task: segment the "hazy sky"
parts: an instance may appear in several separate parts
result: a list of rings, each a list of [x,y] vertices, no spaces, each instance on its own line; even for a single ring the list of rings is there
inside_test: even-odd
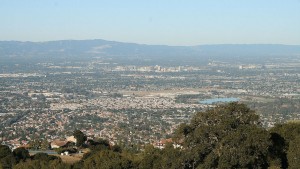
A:
[[[300,44],[300,0],[1,0],[0,5],[0,40],[43,41],[69,39],[100,39],[151,44],[184,45],[213,44],[243,44],[248,43],[296,44]]]

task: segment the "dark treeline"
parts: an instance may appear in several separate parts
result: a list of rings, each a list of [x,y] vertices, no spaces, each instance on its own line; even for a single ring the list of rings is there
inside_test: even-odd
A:
[[[108,141],[104,140],[94,141],[90,140],[87,145],[91,151],[85,154],[81,160],[74,164],[67,164],[62,162],[60,158],[42,153],[30,156],[27,150],[23,148],[16,149],[12,152],[7,146],[1,145],[0,150],[0,169],[12,168],[19,169],[58,169],[63,168],[76,169],[125,169],[129,168],[154,169],[168,169],[172,168],[177,169],[212,168],[225,169],[232,168],[267,169],[288,168],[295,169],[300,167],[300,123],[294,122],[279,124],[268,130],[262,127],[258,115],[243,104],[237,103],[231,103],[226,105],[222,105],[204,112],[197,113],[191,120],[189,124],[181,124],[178,128],[173,137],[173,142],[166,145],[164,149],[160,149],[156,148],[151,145],[147,145],[142,151],[118,145],[111,146]],[[174,144],[182,145],[175,149]]]

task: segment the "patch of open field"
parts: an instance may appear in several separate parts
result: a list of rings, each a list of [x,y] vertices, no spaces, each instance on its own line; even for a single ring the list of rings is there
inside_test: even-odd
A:
[[[206,88],[182,88],[178,89],[178,88],[176,89],[169,90],[151,91],[120,91],[123,95],[127,95],[144,96],[154,96],[169,95],[167,94],[171,95],[186,94],[199,94],[199,92],[206,92],[210,89]]]
[[[61,158],[63,162],[70,164],[73,164],[81,160],[83,156],[83,154],[76,154],[72,155],[53,155]]]

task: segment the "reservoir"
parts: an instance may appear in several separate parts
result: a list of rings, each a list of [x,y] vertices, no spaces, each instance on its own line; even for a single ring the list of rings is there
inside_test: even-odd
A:
[[[239,98],[229,97],[231,98],[220,98],[208,99],[200,101],[199,102],[199,103],[204,104],[212,104],[221,102],[223,103],[232,102],[236,102],[240,100]]]

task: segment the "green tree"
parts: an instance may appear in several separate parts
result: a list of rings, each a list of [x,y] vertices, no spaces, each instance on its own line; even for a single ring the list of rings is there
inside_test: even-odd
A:
[[[41,161],[35,160],[31,161],[32,160],[25,162],[21,162],[14,166],[14,169],[49,169],[49,164],[45,161]]]
[[[109,141],[101,138],[97,139],[95,141],[93,140],[89,140],[87,141],[88,145],[89,148],[93,151],[97,151],[106,150],[110,149],[110,146]]]
[[[297,138],[300,134],[300,123],[296,121],[291,121],[293,122],[289,122],[282,124],[276,124],[275,127],[271,128],[270,131],[273,135],[277,134],[276,136],[276,141],[277,140],[274,145],[276,146],[276,151],[270,154],[272,155],[270,155],[274,160],[274,155],[277,155],[278,162],[276,163],[281,163],[281,168],[285,168],[289,167],[290,169],[290,164],[288,163],[292,162],[294,163],[296,162],[289,157],[293,156],[290,154],[295,154],[295,150],[297,150],[294,144],[295,141],[296,143],[298,138]],[[290,147],[290,144],[292,144],[292,142],[294,147]],[[273,139],[273,143],[274,141],[275,139]],[[291,155],[286,155],[289,154]]]
[[[160,162],[161,164],[161,150],[156,148],[153,148],[155,147],[151,145],[147,145],[145,148],[144,153],[143,151],[141,162],[140,160],[139,168],[148,169],[160,168],[159,167]]]
[[[1,159],[11,154],[12,154],[12,152],[10,148],[8,146],[4,145],[0,145],[0,159]]]
[[[167,169],[179,169],[183,168],[183,159],[184,157],[181,150],[178,148],[174,148],[172,143],[167,143],[164,149],[162,149],[160,164],[160,168]]]
[[[13,154],[7,146],[1,145],[0,146],[0,157],[1,155],[0,161],[0,165],[3,169],[7,169],[12,168],[12,166],[16,163],[15,156],[14,158]],[[2,148],[2,152],[1,150]]]
[[[132,168],[132,161],[126,157],[125,157],[119,153],[114,152],[110,150],[104,150],[94,154],[85,160],[84,160],[83,164],[83,168],[86,169],[128,169]]]
[[[271,132],[271,141],[272,143],[270,147],[269,148],[269,159],[270,167],[276,168],[280,168],[285,169],[288,167],[288,163],[287,159],[286,150],[287,147],[285,139],[280,135],[277,133]]]
[[[49,162],[49,168],[52,169],[70,169],[73,167],[71,165],[63,163],[61,160],[62,159],[56,159]]]
[[[289,169],[299,169],[300,163],[300,136],[298,136],[292,140],[289,145],[289,148],[287,152],[288,164]]]
[[[233,168],[268,168],[268,159],[267,161],[268,153],[268,149],[271,143],[270,140],[270,136],[266,130],[255,126],[246,126],[240,128],[233,132],[230,132],[227,136],[226,135],[213,151],[211,154],[213,154],[216,160],[212,162],[206,159],[205,160],[204,164],[208,164],[208,166],[212,165],[214,168],[216,163],[218,168],[222,169]]]
[[[60,159],[55,159],[50,161],[44,160],[29,160],[25,162],[21,162],[14,166],[14,169],[71,169],[71,166],[62,162]]]
[[[16,158],[17,162],[21,161],[25,161],[27,158],[31,158],[30,157],[28,150],[24,149],[26,148],[21,147],[20,148],[16,148],[13,152],[14,157]]]
[[[113,145],[111,148],[111,150],[115,152],[122,153],[122,149],[121,146],[117,145]]]
[[[33,160],[46,161],[48,162],[56,159],[60,159],[58,157],[51,155],[46,154],[48,153],[39,153],[35,154],[32,158]]]
[[[82,147],[86,140],[87,140],[87,136],[82,132],[79,130],[75,130],[73,133],[73,135],[76,139],[76,146],[78,147]]]
[[[11,169],[16,162],[15,157],[14,158],[13,154],[10,154],[6,156],[5,157],[0,159],[0,167],[1,165],[3,169]]]
[[[269,130],[274,133],[277,133],[284,138],[288,147],[289,142],[293,140],[293,139],[299,135],[300,135],[300,122],[286,122],[288,123],[280,124],[276,124],[276,126]]]
[[[245,166],[253,164],[253,159],[260,157],[264,161],[255,161],[261,166],[266,166],[266,150],[268,150],[269,144],[269,136],[266,130],[262,129],[259,122],[259,116],[255,114],[255,112],[249,109],[246,105],[235,102],[226,105],[222,105],[204,112],[199,112],[191,119],[191,123],[188,125],[181,125],[178,132],[184,139],[184,164],[186,168],[194,168],[198,167],[203,168],[220,168],[223,166],[230,166],[234,168],[234,165]],[[251,144],[249,140],[255,141],[258,140],[262,140],[261,144]],[[244,158],[240,157],[240,158],[227,159],[227,158],[237,156],[237,154],[246,156]],[[257,136],[252,136],[252,131],[257,132]],[[239,145],[244,146],[240,149],[236,149]],[[242,161],[246,159],[247,157],[248,161]],[[227,150],[228,152],[222,151]],[[229,162],[224,162],[229,160]]]
[[[4,145],[0,145],[0,166],[4,169],[8,169],[12,168],[12,167],[16,162],[12,152],[8,146]]]

